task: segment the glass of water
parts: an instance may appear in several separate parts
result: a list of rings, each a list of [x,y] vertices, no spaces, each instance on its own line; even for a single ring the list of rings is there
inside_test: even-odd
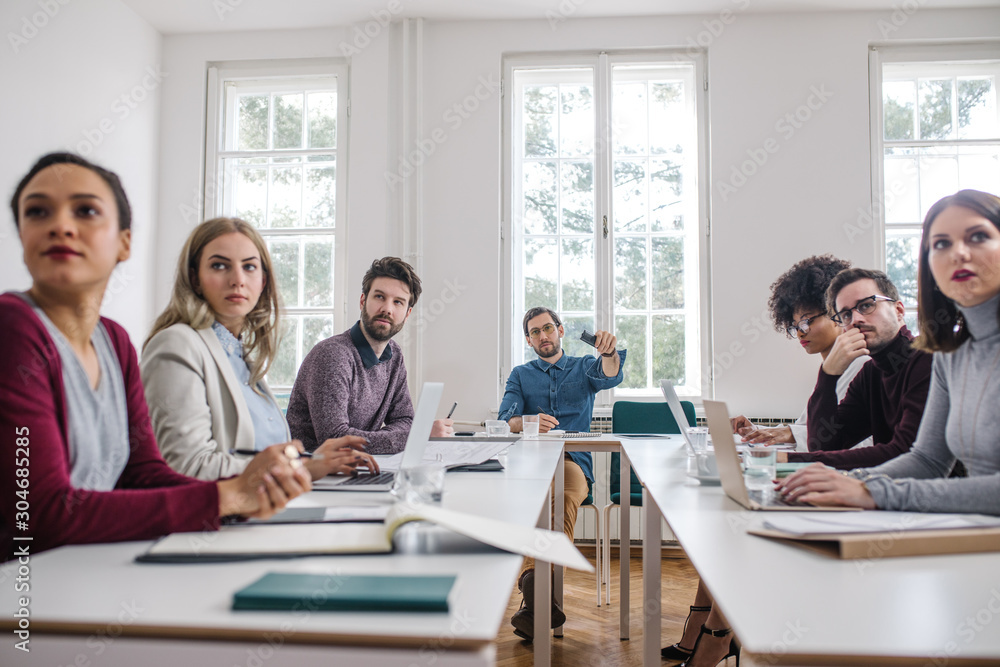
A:
[[[397,473],[393,493],[401,501],[413,503],[441,503],[446,469],[443,462],[433,462],[402,469]]]
[[[776,476],[776,450],[771,447],[751,447],[744,454],[744,478],[747,489],[756,489],[763,490],[773,488],[773,481]]]
[[[509,426],[506,421],[500,420],[489,420],[485,422],[487,436],[494,437],[508,435],[510,431]]]
[[[539,434],[540,421],[539,420],[539,415],[535,414],[536,415],[522,415],[522,434],[524,438],[536,438]]]

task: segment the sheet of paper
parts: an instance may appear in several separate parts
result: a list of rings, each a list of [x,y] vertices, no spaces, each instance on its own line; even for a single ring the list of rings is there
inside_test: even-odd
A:
[[[501,549],[556,564],[592,573],[595,569],[564,533],[525,526],[521,526],[502,521],[445,509],[431,505],[399,503],[392,509],[385,523],[393,529],[410,520],[426,520],[460,534]]]
[[[468,441],[432,441],[427,444],[424,454],[423,463],[431,463],[439,460],[447,467],[477,464],[496,457],[499,453],[511,446],[512,442],[504,441],[494,442]],[[392,472],[398,471],[402,458],[402,453],[378,459],[381,471]]]
[[[768,517],[763,523],[764,527],[796,535],[837,534],[856,533],[893,532],[948,529],[991,528],[1000,527],[1000,517],[970,514],[941,514],[876,511],[859,512],[794,514],[790,513],[776,514]]]

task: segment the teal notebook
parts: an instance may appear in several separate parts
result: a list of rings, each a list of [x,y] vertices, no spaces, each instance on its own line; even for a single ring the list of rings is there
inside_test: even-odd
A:
[[[304,607],[325,611],[421,611],[448,612],[448,597],[456,576],[339,575],[270,572],[233,595],[233,610],[287,610],[300,609]]]
[[[809,462],[785,462],[785,463],[776,463],[776,477],[781,478],[786,477],[812,464]]]

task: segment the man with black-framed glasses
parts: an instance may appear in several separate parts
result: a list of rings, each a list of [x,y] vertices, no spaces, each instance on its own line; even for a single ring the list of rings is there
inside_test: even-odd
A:
[[[522,323],[525,340],[539,357],[512,369],[498,413],[498,419],[508,421],[512,432],[521,432],[523,425],[522,416],[538,414],[540,433],[555,429],[585,432],[590,430],[595,396],[599,391],[612,388],[622,382],[626,350],[616,350],[617,338],[608,331],[596,330],[594,343],[598,356],[573,357],[564,353],[560,344],[565,332],[558,314],[544,306],[527,310]],[[592,455],[588,452],[567,452],[564,463],[564,532],[572,542],[579,507],[589,494],[590,485],[594,483]],[[526,559],[518,579],[518,585],[523,597],[521,608],[510,618],[517,636],[530,641],[533,637],[533,604],[534,560]],[[565,613],[553,601],[552,628],[565,624]]]
[[[779,453],[778,460],[820,462],[839,469],[850,469],[878,465],[909,450],[915,438],[929,390],[932,355],[912,348],[913,336],[904,324],[905,309],[891,280],[881,271],[854,268],[842,271],[834,277],[827,292],[827,303],[832,317],[845,330],[836,340],[820,369],[817,384],[808,404],[808,452]],[[866,354],[873,358],[856,375],[842,401],[837,401],[836,382],[855,359]],[[874,446],[857,449],[849,449],[870,435]]]

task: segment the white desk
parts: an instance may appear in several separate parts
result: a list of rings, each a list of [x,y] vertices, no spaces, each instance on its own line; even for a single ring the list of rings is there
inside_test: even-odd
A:
[[[705,487],[685,478],[686,457],[678,437],[669,441],[623,440],[623,450],[643,483],[646,535],[644,554],[644,665],[660,665],[660,593],[659,513],[663,515],[747,651],[766,664],[851,665],[1000,665],[1000,554],[974,554],[863,560],[840,560],[745,533],[748,527],[759,525],[767,512],[749,512],[727,498],[720,487]]]
[[[343,556],[198,565],[137,564],[132,561],[150,542],[63,547],[30,558],[30,593],[14,592],[17,562],[0,567],[0,626],[7,638],[0,643],[0,665],[120,665],[149,667],[186,665],[238,665],[297,666],[341,664],[390,665],[494,665],[494,640],[502,623],[521,557],[493,549],[433,527],[416,525],[399,530],[396,553],[382,556]],[[233,592],[271,570],[339,574],[458,574],[451,610],[447,614],[299,612],[234,612],[230,609]],[[526,525],[534,525],[541,510],[548,511],[550,484],[557,466],[561,471],[562,449],[557,443],[511,447],[505,472],[448,474],[443,506]],[[20,594],[30,597],[30,654],[15,649],[14,614]],[[313,492],[306,499],[321,504],[355,504],[372,501],[372,494]]]

